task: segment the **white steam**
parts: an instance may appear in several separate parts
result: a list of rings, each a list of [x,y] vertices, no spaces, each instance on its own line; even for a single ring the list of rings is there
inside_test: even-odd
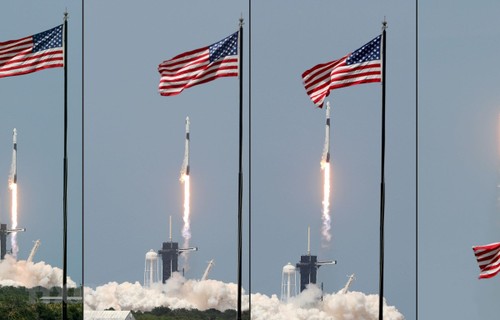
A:
[[[61,269],[49,265],[42,261],[35,263],[22,260],[16,261],[15,258],[10,255],[6,255],[4,260],[0,260],[0,285],[5,286],[10,286],[32,288],[32,287],[41,286],[46,288],[57,287],[61,287],[62,285],[63,273]],[[68,287],[76,287],[76,283],[68,277],[67,282]]]
[[[132,283],[127,282],[120,284],[113,282],[100,286],[95,289],[84,288],[84,310],[101,310],[112,308],[119,310],[151,311],[153,308],[163,306],[175,309],[179,308],[205,310],[212,308],[222,311],[229,309],[236,309],[237,299],[237,284],[212,280],[187,280],[178,273],[174,273],[172,277],[164,284],[159,284],[150,288],[144,288],[138,282]],[[378,295],[369,295],[359,292],[325,294],[321,302],[321,291],[316,285],[311,285],[296,297],[291,299],[288,303],[282,303],[276,295],[269,296],[257,293],[252,294],[252,320],[259,320],[345,320],[349,319],[364,320],[378,319]],[[384,300],[384,320],[403,320],[404,316],[394,307],[386,305]],[[243,308],[248,310],[248,295],[244,295],[242,301]]]
[[[327,248],[329,241],[330,243],[332,237],[330,232],[331,228],[330,203],[330,192],[331,188],[330,181],[331,180],[330,175],[330,171],[331,167],[329,162],[321,162],[321,168],[325,174],[323,179],[324,185],[322,205],[322,226],[321,230],[323,241],[323,246]]]
[[[181,180],[184,185],[184,189],[183,220],[184,224],[182,230],[182,235],[184,240],[183,244],[184,248],[188,248],[190,244],[191,233],[190,224],[190,175],[184,175]],[[183,267],[185,270],[189,270],[189,251],[184,251],[181,255],[183,259]]]

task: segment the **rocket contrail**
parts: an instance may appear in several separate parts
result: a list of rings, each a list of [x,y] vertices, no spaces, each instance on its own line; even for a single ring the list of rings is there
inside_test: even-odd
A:
[[[11,225],[12,229],[16,229],[18,224],[17,195],[17,132],[15,128],[13,130],[13,149],[12,158],[11,169],[9,177],[9,188],[11,191]],[[15,259],[19,250],[17,243],[17,232],[12,232],[11,239],[12,255]]]
[[[191,237],[190,222],[190,178],[189,174],[190,170],[189,159],[189,144],[190,140],[189,125],[190,127],[189,117],[186,117],[185,127],[186,131],[185,144],[185,153],[183,162],[181,170],[181,175],[180,180],[184,185],[184,205],[183,220],[184,224],[183,226],[182,233],[184,240],[184,246],[185,248],[189,247],[189,241]],[[184,268],[188,269],[188,250],[182,254],[184,261]]]
[[[330,242],[331,238],[330,229],[331,229],[330,206],[330,201],[329,203],[330,195],[330,168],[331,170],[330,163],[330,106],[328,101],[326,104],[326,115],[325,138],[325,143],[321,163],[321,168],[324,173],[324,185],[322,207],[322,234],[323,238],[326,242]]]

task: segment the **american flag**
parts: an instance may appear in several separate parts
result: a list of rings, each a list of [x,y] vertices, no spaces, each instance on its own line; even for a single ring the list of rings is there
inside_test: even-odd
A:
[[[30,73],[49,68],[60,67],[64,67],[63,40],[62,32],[63,30],[63,24],[49,30],[16,40],[0,42],[0,78],[5,77],[21,75]]]
[[[376,82],[380,82],[382,77],[381,44],[381,34],[360,48],[337,60],[317,65],[310,69],[305,71],[302,75],[303,82],[307,93],[316,106],[321,108],[324,100],[329,94],[331,90],[363,83]]]
[[[183,53],[163,62],[159,65],[158,70],[161,76],[159,86],[159,91],[162,96],[171,96],[179,94],[186,88],[211,81],[217,78],[222,77],[238,76],[238,32],[237,32],[209,46]]]
[[[500,270],[500,242],[479,246],[474,246],[473,250],[480,268],[480,273],[479,278],[490,278],[495,276]]]

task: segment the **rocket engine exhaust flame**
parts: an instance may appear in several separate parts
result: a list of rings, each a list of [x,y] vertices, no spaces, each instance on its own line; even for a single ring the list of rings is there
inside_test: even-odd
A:
[[[184,223],[182,231],[182,235],[184,239],[184,246],[185,248],[189,247],[189,241],[191,237],[190,222],[190,183],[189,168],[190,170],[189,161],[189,147],[190,137],[189,128],[190,124],[189,117],[186,117],[185,126],[186,131],[185,144],[185,153],[183,162],[181,170],[181,174],[180,181],[184,184],[184,188],[183,221]],[[188,259],[189,257],[189,250],[182,253],[184,269],[189,269]]]
[[[330,174],[331,167],[330,166],[330,105],[328,101],[326,104],[326,116],[325,137],[325,141],[321,163],[321,168],[324,174],[323,180],[324,180],[323,190],[322,211],[322,235],[324,240],[329,243],[331,239],[330,228],[331,230],[330,203],[330,188],[331,190],[330,181],[331,181]],[[325,246],[328,245],[324,243]]]
[[[11,225],[12,229],[16,229],[18,226],[18,208],[17,177],[17,132],[15,128],[13,130],[13,149],[11,167],[8,183],[9,183],[9,188],[11,191]],[[13,232],[11,236],[12,257],[17,258],[17,254],[19,250],[17,242],[17,232]]]
[[[184,243],[184,247],[189,247],[189,239],[191,238],[190,225],[190,176],[188,175],[184,175],[182,179],[182,180],[184,184],[184,209],[183,220],[184,224],[182,232],[183,237],[185,241]]]
[[[331,227],[330,206],[330,200],[329,202],[330,194],[330,162],[321,162],[321,166],[324,173],[324,185],[322,207],[322,233],[323,239],[330,243],[331,237],[330,231]]]
[[[11,217],[11,223],[12,229],[16,229],[18,226],[17,205],[17,184],[13,183],[9,184],[10,185],[8,186],[11,191],[12,198]],[[11,237],[12,256],[17,259],[17,254],[19,250],[17,242],[17,232],[12,232]]]

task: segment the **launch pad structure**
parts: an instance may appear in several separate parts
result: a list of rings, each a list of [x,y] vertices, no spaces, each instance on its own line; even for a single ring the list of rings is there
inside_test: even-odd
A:
[[[330,260],[318,261],[316,255],[311,255],[310,246],[310,227],[308,227],[308,249],[306,255],[302,255],[300,261],[296,264],[296,268],[299,269],[300,275],[300,292],[307,288],[306,287],[309,283],[316,284],[317,282],[317,269],[323,265],[333,265],[337,263],[336,260]]]
[[[7,252],[7,235],[14,232],[23,232],[27,230],[24,228],[7,229],[7,224],[0,224],[0,259],[3,261]]]
[[[158,254],[162,256],[162,283],[164,283],[171,277],[173,272],[178,272],[178,260],[179,250],[177,242],[163,242],[162,249],[158,250]]]
[[[191,251],[198,251],[198,247],[179,248],[178,242],[172,242],[172,227],[171,216],[170,218],[170,233],[169,242],[162,242],[162,249],[158,250],[158,254],[161,255],[162,263],[162,283],[164,283],[171,277],[173,272],[178,272],[178,258],[180,253]]]

